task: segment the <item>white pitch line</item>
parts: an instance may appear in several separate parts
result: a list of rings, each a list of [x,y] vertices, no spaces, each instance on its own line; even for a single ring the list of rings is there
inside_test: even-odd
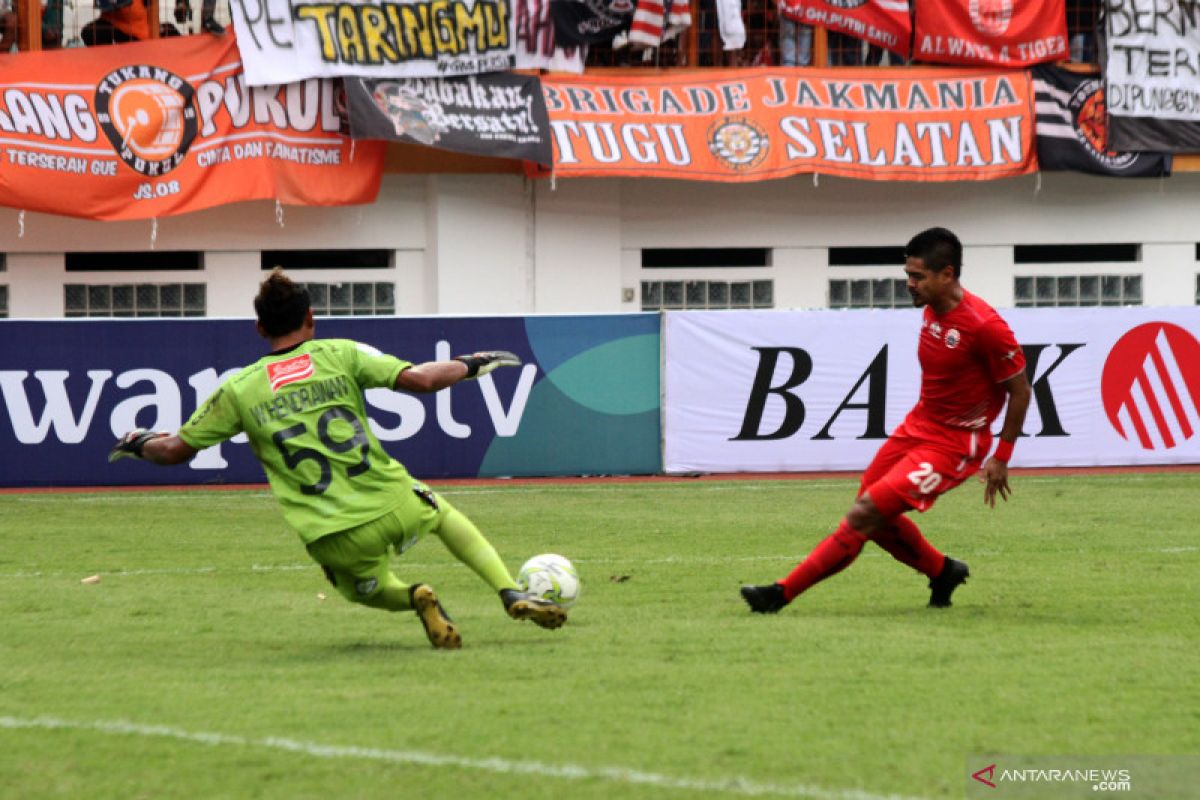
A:
[[[755,797],[791,797],[821,800],[920,800],[893,794],[880,794],[854,789],[830,789],[812,785],[762,782],[739,776],[708,780],[685,778],[621,767],[601,766],[597,767],[500,758],[477,758],[412,750],[398,750],[326,744],[280,737],[253,738],[230,734],[186,730],[164,725],[146,725],[119,720],[85,722],[42,716],[31,718],[0,716],[0,727],[12,730],[71,730],[166,739],[215,746],[280,750],[320,758],[366,760],[395,764],[460,768],[499,774],[533,775],[568,780],[602,780],[620,784],[665,789]]]

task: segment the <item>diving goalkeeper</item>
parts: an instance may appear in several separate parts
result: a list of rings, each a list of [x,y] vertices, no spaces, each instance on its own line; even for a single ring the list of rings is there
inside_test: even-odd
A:
[[[110,462],[127,455],[167,466],[186,462],[200,451],[245,431],[289,525],[297,531],[311,556],[340,594],[352,602],[390,611],[414,610],[434,648],[458,649],[462,636],[429,584],[406,585],[388,568],[389,550],[402,553],[431,533],[496,591],[510,617],[557,629],[567,620],[564,607],[520,591],[493,547],[465,515],[408,473],[405,467],[387,454],[369,430],[362,390],[383,387],[412,392],[434,392],[501,367],[520,365],[519,357],[505,351],[482,352],[449,360],[412,364],[349,339],[317,339],[308,292],[276,268],[262,284],[254,301],[258,331],[267,341],[271,352],[225,381],[174,435],[137,429],[124,435],[111,450]]]

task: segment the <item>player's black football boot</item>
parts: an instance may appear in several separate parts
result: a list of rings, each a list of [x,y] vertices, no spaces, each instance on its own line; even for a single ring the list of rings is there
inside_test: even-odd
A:
[[[432,588],[426,584],[416,584],[410,587],[410,599],[413,607],[424,628],[428,638],[433,647],[439,649],[460,649],[462,644],[461,636],[457,628],[441,604]]]
[[[774,614],[783,609],[788,603],[784,593],[784,587],[780,584],[775,583],[767,585],[745,585],[741,587],[740,592],[741,596],[750,607],[753,612],[765,614]]]
[[[966,563],[953,559],[947,556],[942,570],[937,577],[930,580],[929,585],[931,592],[929,603],[929,607],[944,608],[952,606],[951,595],[958,586],[966,581],[970,573]]]
[[[530,620],[543,628],[554,629],[561,627],[567,621],[567,610],[555,602],[513,589],[503,589],[499,593],[506,611],[511,618],[518,620]]]

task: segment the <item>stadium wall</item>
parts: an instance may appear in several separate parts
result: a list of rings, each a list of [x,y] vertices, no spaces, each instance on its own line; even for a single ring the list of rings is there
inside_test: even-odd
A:
[[[920,228],[941,224],[957,231],[966,245],[964,283],[999,307],[1013,306],[1016,275],[1141,275],[1144,306],[1196,304],[1200,173],[1183,173],[1164,179],[1112,179],[1073,173],[1048,173],[1002,181],[920,184],[803,177],[741,185],[655,180],[571,180],[530,182],[517,175],[387,175],[378,201],[363,207],[277,207],[269,202],[244,203],[156,221],[100,223],[0,209],[0,249],[7,257],[0,284],[7,287],[9,318],[53,318],[63,316],[65,283],[198,281],[207,285],[207,317],[244,316],[261,273],[262,251],[379,248],[393,255],[386,269],[311,269],[302,278],[317,281],[386,281],[395,285],[396,314],[612,313],[641,310],[642,280],[772,280],[774,308],[826,308],[830,279],[901,277],[897,264],[830,265],[830,248],[898,247]],[[64,252],[129,251],[156,253],[186,250],[204,254],[197,272],[148,271],[66,272]],[[641,262],[647,248],[765,248],[767,261],[758,267],[647,269]],[[1135,259],[1116,262],[1015,263],[1016,245],[1126,244],[1135,246]]]

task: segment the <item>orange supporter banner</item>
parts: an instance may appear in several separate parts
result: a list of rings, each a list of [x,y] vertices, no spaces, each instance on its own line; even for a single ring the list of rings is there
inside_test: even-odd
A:
[[[251,199],[276,199],[287,204],[334,205],[372,202],[378,193],[386,145],[381,142],[352,142],[343,132],[333,82],[314,79],[281,87],[247,88],[234,37],[192,36],[120,45],[0,56],[0,206],[102,220],[139,219],[166,216]]]
[[[1024,71],[931,68],[859,69],[755,68],[589,76],[543,76],[542,81],[555,148],[554,170],[557,177],[608,176],[653,177],[725,182],[749,182],[808,172],[872,180],[942,181],[989,180],[1028,173],[1036,170],[1035,117],[1030,75]]]

